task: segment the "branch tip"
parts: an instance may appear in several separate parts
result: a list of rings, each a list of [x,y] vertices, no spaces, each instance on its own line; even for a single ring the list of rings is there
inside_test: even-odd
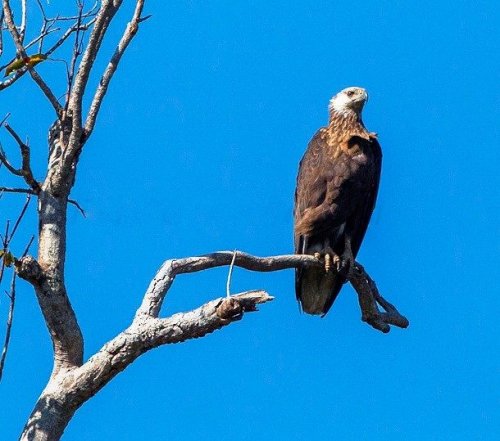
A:
[[[227,297],[221,300],[216,308],[217,315],[223,320],[232,321],[240,320],[243,316],[243,312],[253,312],[258,311],[257,304],[265,303],[273,300],[274,298],[265,291],[261,290],[255,290],[253,291],[249,291],[231,296],[232,297]]]

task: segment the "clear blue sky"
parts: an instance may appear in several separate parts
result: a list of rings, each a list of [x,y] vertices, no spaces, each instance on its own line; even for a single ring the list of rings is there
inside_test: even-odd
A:
[[[377,207],[359,257],[385,294],[411,321],[410,329],[381,334],[361,322],[355,292],[346,286],[325,320],[299,314],[294,296],[292,270],[267,275],[235,270],[233,292],[263,287],[277,298],[240,322],[203,339],[155,350],[142,357],[79,410],[64,436],[68,440],[204,439],[285,440],[494,440],[500,429],[498,324],[500,259],[499,126],[500,121],[498,7],[494,1],[348,2],[238,2],[148,2],[147,11],[154,17],[143,25],[121,65],[102,110],[95,133],[82,156],[74,195],[89,213],[86,220],[70,207],[67,284],[85,336],[87,358],[129,323],[148,283],[164,259],[236,248],[262,256],[292,252],[292,207],[297,165],[313,133],[326,122],[328,98],[347,85],[364,86],[371,95],[363,117],[369,130],[378,132],[385,157]],[[20,282],[12,344],[0,390],[0,439],[15,439],[51,371],[51,344],[32,290]],[[0,115],[11,111],[10,125],[31,138],[37,175],[41,178],[46,159],[46,132],[53,118],[48,106],[27,77],[0,95]],[[179,278],[167,298],[164,314],[190,309],[225,293],[226,268]],[[61,95],[62,64],[46,62],[37,68]],[[23,200],[5,195],[0,202],[2,218],[13,216]],[[37,231],[33,207],[15,245],[19,250],[30,233]],[[121,26],[115,26],[105,45],[112,49]],[[0,322],[4,323],[9,302],[1,297]],[[0,140],[7,150],[16,152],[4,131]],[[0,182],[14,184],[2,168]]]

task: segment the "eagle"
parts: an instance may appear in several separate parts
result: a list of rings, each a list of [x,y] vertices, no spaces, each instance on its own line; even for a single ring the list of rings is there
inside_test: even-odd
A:
[[[319,129],[311,140],[299,165],[294,208],[294,241],[296,254],[312,254],[324,263],[321,267],[305,267],[296,269],[295,280],[296,295],[303,311],[309,314],[324,316],[328,312],[342,287],[358,252],[375,206],[381,172],[382,152],[375,133],[367,131],[362,121],[362,110],[369,97],[366,90],[359,87],[350,87],[341,91],[330,100],[328,125]]]

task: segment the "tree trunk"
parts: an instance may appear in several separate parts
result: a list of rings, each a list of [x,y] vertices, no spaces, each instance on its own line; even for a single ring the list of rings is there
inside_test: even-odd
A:
[[[38,400],[33,411],[28,420],[23,430],[20,440],[25,441],[54,441],[60,439],[66,427],[77,409],[67,406],[66,401],[60,394],[50,392],[51,384],[49,384]]]

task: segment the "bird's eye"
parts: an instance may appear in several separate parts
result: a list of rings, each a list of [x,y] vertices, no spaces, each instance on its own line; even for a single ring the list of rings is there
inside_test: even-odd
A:
[[[352,97],[354,95],[354,91],[350,90],[352,91],[348,91],[347,93],[348,97]]]

